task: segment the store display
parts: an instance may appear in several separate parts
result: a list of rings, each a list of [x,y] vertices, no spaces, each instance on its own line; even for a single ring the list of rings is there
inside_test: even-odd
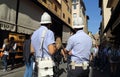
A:
[[[9,36],[9,38],[12,37],[16,38],[15,39],[16,44],[17,42],[16,54],[15,58],[17,59],[18,58],[23,58],[23,44],[25,39],[25,35],[20,34],[10,33]]]

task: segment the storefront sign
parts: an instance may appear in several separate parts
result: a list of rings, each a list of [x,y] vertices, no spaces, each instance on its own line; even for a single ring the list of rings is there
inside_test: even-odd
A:
[[[13,24],[2,22],[0,22],[0,29],[2,30],[15,31],[15,27],[17,27]]]

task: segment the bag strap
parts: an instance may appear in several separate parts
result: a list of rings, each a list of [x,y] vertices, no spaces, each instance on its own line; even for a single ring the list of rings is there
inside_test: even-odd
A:
[[[47,29],[46,29],[44,30],[43,30],[40,43],[40,51],[42,51],[42,59],[44,55],[43,50],[43,44],[46,32],[47,32]]]

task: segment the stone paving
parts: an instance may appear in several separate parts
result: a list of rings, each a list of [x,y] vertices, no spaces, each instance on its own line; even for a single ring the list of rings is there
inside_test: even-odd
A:
[[[17,64],[19,65],[16,65],[16,68],[12,70],[11,71],[9,67],[11,66],[8,66],[8,71],[7,72],[3,72],[2,70],[2,66],[0,64],[0,77],[23,77],[25,69],[25,66],[21,64]],[[95,70],[97,69],[90,68],[90,70],[89,77],[111,77],[110,74],[110,70],[109,69],[105,69],[101,72],[100,70]],[[66,77],[67,73],[65,70],[59,77]],[[66,64],[61,64],[60,66],[60,70],[62,68],[66,69]],[[115,77],[120,77],[120,76],[119,72],[118,75]]]

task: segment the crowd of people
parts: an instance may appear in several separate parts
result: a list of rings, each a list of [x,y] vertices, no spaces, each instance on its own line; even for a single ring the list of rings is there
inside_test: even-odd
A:
[[[92,63],[93,68],[102,71],[100,72],[104,72],[104,70],[109,69],[110,69],[111,77],[117,77],[117,76],[119,72],[120,68],[119,63],[120,65],[120,49],[119,45],[114,45],[109,43],[109,45],[106,41],[104,42],[99,46],[93,47],[95,46],[92,47],[91,52],[92,57],[91,60],[93,64]]]

